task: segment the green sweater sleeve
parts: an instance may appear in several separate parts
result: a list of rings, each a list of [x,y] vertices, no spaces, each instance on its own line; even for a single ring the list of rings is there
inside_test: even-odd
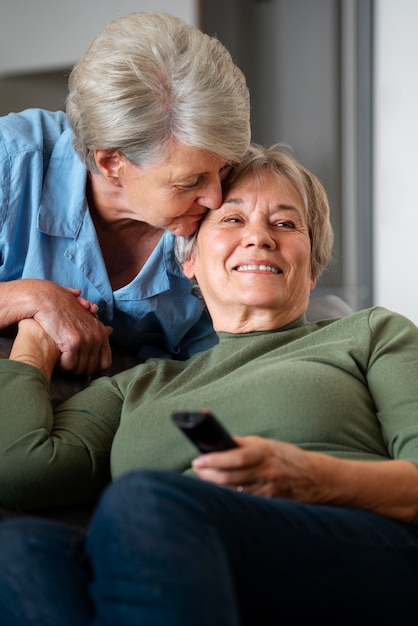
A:
[[[50,402],[49,383],[40,370],[24,363],[0,359],[1,416],[0,421],[0,504],[10,508],[26,510],[71,502],[82,502],[95,498],[110,478],[110,451],[114,436],[119,424],[123,398],[119,390],[109,378],[100,379],[53,410]]]
[[[376,413],[389,454],[391,458],[410,460],[418,465],[417,389],[418,361],[418,329],[412,322],[401,315],[388,313],[384,308],[371,309],[369,321],[371,332],[370,356],[367,371],[367,384],[374,401]]]

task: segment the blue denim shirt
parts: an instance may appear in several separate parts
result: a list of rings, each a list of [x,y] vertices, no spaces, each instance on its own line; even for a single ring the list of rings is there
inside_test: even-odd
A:
[[[85,192],[87,171],[72,147],[72,136],[65,113],[31,109],[18,114],[12,113],[0,119],[0,282],[22,278],[45,278],[67,287],[80,288],[83,296],[98,304],[100,320],[114,328],[111,338],[112,343],[135,353],[141,360],[153,356],[184,359],[197,352],[208,348],[218,342],[210,320],[202,302],[192,295],[190,283],[183,275],[174,258],[173,249],[174,237],[170,232],[166,232],[143,268],[131,283],[113,292],[110,284],[93,223],[88,208]]]

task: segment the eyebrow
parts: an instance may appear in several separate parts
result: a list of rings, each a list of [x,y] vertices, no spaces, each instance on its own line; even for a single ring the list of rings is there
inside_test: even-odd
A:
[[[277,210],[282,210],[298,214],[298,215],[303,214],[303,210],[299,209],[296,207],[292,205],[282,204],[278,204],[273,208]],[[242,198],[229,198],[223,202],[224,205],[228,204],[241,205],[245,202]]]
[[[173,180],[181,182],[186,181],[190,180],[188,179],[193,179],[198,178],[202,176],[207,175],[207,172],[197,172],[195,173],[188,173],[183,175],[183,174],[176,176]]]
[[[222,203],[225,204],[241,204],[243,203],[243,199],[239,198],[229,198]]]
[[[183,174],[181,173],[177,175],[172,179],[181,182],[191,179],[209,175],[210,174],[210,170],[204,170],[206,171],[201,171]],[[232,166],[231,165],[230,163],[226,163],[225,165],[219,168],[218,173],[220,173],[224,170]]]
[[[300,209],[292,205],[280,204],[278,205],[276,205],[276,209],[283,210],[293,213],[297,213],[299,216],[302,212],[303,215],[303,210]]]

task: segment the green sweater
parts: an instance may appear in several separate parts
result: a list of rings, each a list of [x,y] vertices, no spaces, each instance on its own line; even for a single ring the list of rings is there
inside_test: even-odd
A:
[[[193,446],[171,422],[170,415],[173,411],[211,409],[234,435],[256,434],[293,443],[305,449],[357,460],[408,459],[418,464],[418,328],[404,317],[381,308],[373,308],[341,319],[307,323],[304,317],[277,331],[240,334],[219,333],[219,344],[185,362],[153,359],[110,378],[102,377],[52,411],[49,399],[49,385],[42,373],[31,365],[5,360],[0,361],[1,418],[0,423],[0,503],[7,507],[28,508],[84,501],[97,495],[109,479],[135,468],[156,467],[191,473],[191,462],[197,453]]]

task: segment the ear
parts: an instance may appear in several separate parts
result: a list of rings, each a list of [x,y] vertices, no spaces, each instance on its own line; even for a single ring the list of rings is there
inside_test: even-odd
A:
[[[95,150],[94,153],[96,164],[103,176],[111,180],[109,181],[115,184],[119,184],[121,169],[123,166],[123,155],[117,150]]]
[[[193,259],[189,259],[184,262],[183,267],[183,269],[182,267],[183,272],[187,278],[191,279],[195,278],[194,267]]]
[[[311,277],[310,288],[311,292],[315,287],[317,282],[317,280],[312,274]]]

